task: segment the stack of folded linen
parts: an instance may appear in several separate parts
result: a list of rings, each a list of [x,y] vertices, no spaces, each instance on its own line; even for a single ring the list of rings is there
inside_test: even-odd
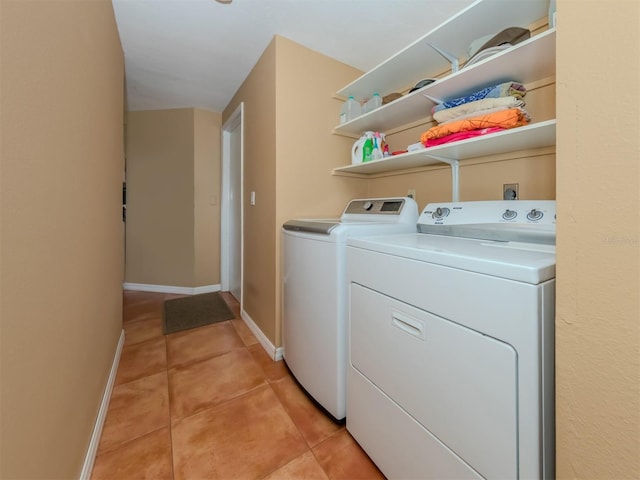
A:
[[[512,81],[488,87],[466,96],[447,101],[435,106],[432,111],[433,117],[439,124],[424,132],[421,136],[421,142],[427,147],[492,133],[524,125],[530,121],[530,116],[524,108],[525,103],[523,99],[526,93],[526,89],[522,84]]]

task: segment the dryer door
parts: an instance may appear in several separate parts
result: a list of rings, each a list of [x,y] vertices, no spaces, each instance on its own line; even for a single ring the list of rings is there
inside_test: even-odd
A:
[[[352,366],[465,462],[485,478],[518,478],[517,423],[517,353],[510,345],[409,305],[360,285],[351,283],[350,334],[350,359]]]

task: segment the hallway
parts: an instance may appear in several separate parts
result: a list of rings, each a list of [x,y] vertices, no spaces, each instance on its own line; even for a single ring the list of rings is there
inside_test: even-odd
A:
[[[384,477],[348,433],[345,427],[332,421],[308,399],[295,382],[283,362],[273,362],[239,316],[239,304],[228,293],[221,293],[236,317],[232,320],[164,336],[162,332],[163,301],[181,295],[124,291],[123,312],[125,342],[92,475],[92,480],[161,479],[379,479]]]

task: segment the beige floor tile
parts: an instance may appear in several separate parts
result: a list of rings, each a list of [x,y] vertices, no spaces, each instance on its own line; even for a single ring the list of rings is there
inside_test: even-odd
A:
[[[167,377],[166,372],[157,374],[120,385],[114,387],[111,397],[99,447],[98,454],[112,450],[126,442],[169,425],[169,405]]]
[[[334,434],[343,427],[332,420],[314,404],[300,388],[292,377],[286,377],[272,383],[272,387],[289,415],[300,431],[311,448]]]
[[[154,318],[163,318],[164,302],[170,299],[182,297],[186,295],[174,294],[170,294],[151,292],[143,292],[125,291],[123,294],[123,319],[125,323],[130,321],[143,320]]]
[[[164,300],[185,296],[172,294],[125,291],[123,305],[125,345],[94,468],[92,480],[166,479],[216,479],[333,479],[384,478],[344,428],[331,420],[300,389],[283,362],[273,362],[241,318],[239,303],[227,292],[220,293],[237,317],[233,320],[167,336],[161,335]]]
[[[309,451],[296,458],[284,466],[267,476],[262,480],[328,480],[328,477],[316,459],[312,452]]]
[[[115,384],[118,385],[147,376],[162,372],[166,372],[167,365],[166,352],[166,346],[164,337],[159,337],[145,342],[127,346],[123,348],[116,377]]]
[[[276,381],[282,378],[289,377],[290,374],[283,360],[277,362],[271,359],[264,349],[260,344],[255,344],[247,347],[252,356],[264,371],[267,378],[270,382]]]
[[[331,480],[376,480],[385,478],[375,465],[357,443],[351,436],[346,429],[342,429],[329,438],[312,449],[318,461]]]
[[[173,368],[169,370],[169,386],[172,421],[191,415],[204,409],[209,408],[222,402],[241,395],[266,383],[264,374],[258,365],[245,349],[238,349],[213,358],[183,366]]]
[[[240,348],[244,348],[244,344],[234,328],[229,321],[222,322],[176,333],[167,336],[167,351],[168,367],[170,368],[191,363],[213,357]]]
[[[146,341],[164,337],[163,336],[162,325],[162,318],[150,318],[148,319],[132,321],[124,323],[125,337],[125,346],[135,345]]]
[[[230,292],[220,292],[220,295],[225,301],[229,307],[236,316],[236,318],[240,318],[240,306],[238,300],[237,301]]]
[[[246,346],[254,345],[259,343],[258,339],[254,335],[244,321],[238,316],[234,319],[230,321],[234,327]]]
[[[259,479],[281,467],[307,450],[305,442],[269,386],[265,386],[238,398],[184,419],[174,424],[172,434],[174,462],[174,474],[176,480],[189,479]]]
[[[113,450],[97,456],[94,465],[91,480],[123,480],[130,479],[141,480],[145,479],[152,480],[173,480],[173,473],[170,432],[169,427],[165,427],[131,441]]]
[[[164,301],[164,296],[156,293],[140,292],[134,292],[126,291],[123,296],[123,316],[125,321],[130,321],[143,320],[151,318],[161,318],[162,316]]]

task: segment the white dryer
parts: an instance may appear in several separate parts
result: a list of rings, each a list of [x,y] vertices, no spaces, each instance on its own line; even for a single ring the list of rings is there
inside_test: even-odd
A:
[[[465,202],[427,205],[418,222],[419,233],[352,238],[347,241],[347,278],[350,284],[350,353],[347,384],[347,428],[387,477],[420,479],[551,479],[554,475],[554,375],[555,233],[555,201],[501,201],[493,202]]]
[[[306,219],[290,220],[283,225],[283,354],[285,362],[297,380],[311,396],[327,411],[338,420],[344,419],[346,413],[347,283],[345,277],[345,252],[347,239],[358,236],[417,231],[418,208],[413,198],[395,198],[357,199],[350,201],[339,219]]]

